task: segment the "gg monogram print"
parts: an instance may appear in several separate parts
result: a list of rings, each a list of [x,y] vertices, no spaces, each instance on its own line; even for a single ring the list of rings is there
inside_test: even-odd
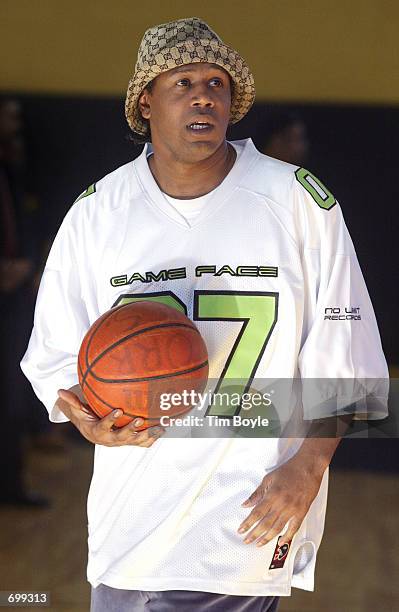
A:
[[[197,18],[187,18],[159,25],[151,28],[146,31],[140,45],[134,74],[129,82],[125,106],[125,114],[130,127],[136,133],[146,135],[148,128],[147,124],[142,118],[137,105],[140,94],[149,82],[161,73],[183,65],[199,62],[213,63],[225,69],[230,75],[233,81],[233,87],[230,117],[230,122],[235,123],[242,119],[254,102],[255,96],[254,78],[244,59],[234,50],[222,42],[216,33],[203,21]]]

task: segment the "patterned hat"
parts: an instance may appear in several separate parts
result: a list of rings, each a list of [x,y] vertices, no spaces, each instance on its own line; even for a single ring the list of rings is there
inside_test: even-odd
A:
[[[230,74],[234,84],[233,88],[230,115],[230,123],[235,123],[242,119],[253,104],[255,97],[254,78],[244,59],[234,50],[222,42],[215,32],[201,19],[194,17],[170,22],[152,27],[146,31],[140,45],[134,74],[129,82],[125,106],[125,114],[130,127],[135,132],[143,135],[147,135],[148,125],[142,117],[138,107],[138,102],[140,95],[149,82],[161,73],[183,65],[200,62],[212,63],[222,67]]]

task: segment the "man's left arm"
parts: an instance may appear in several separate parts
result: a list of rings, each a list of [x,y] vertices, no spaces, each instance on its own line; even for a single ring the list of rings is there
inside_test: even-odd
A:
[[[279,541],[280,546],[290,540],[299,529],[313,501],[317,495],[325,472],[344,433],[354,418],[382,418],[386,416],[385,387],[382,383],[389,377],[373,309],[350,236],[345,224],[339,204],[318,179],[306,171],[300,171],[293,183],[293,199],[298,222],[298,235],[302,237],[301,256],[304,273],[305,334],[298,357],[298,368],[301,379],[306,382],[302,391],[303,423],[305,429],[302,436],[295,428],[290,436],[285,430],[284,437],[305,438],[298,452],[286,462],[264,477],[262,481],[242,507],[254,507],[238,529],[238,533],[247,533],[244,542],[252,542],[260,537],[257,545],[262,546],[287,529]],[[321,201],[314,188],[315,183],[330,196]]]
[[[261,546],[266,544],[283,531],[284,527],[289,523],[286,531],[279,541],[279,546],[290,542],[300,527],[309,509],[319,490],[324,473],[329,465],[342,437],[352,421],[352,415],[338,418],[322,419],[312,422],[308,434],[297,453],[285,463],[264,477],[259,485],[248,499],[241,505],[246,508],[253,507],[251,512],[238,528],[238,533],[246,533],[244,543],[251,543],[257,540],[256,545]],[[336,430],[337,437],[320,437],[332,434],[332,429]]]

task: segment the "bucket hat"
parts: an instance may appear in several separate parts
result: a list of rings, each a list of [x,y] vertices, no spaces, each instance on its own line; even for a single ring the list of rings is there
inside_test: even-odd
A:
[[[253,104],[255,97],[254,78],[248,66],[239,53],[224,43],[214,31],[201,19],[194,17],[190,17],[151,27],[145,32],[139,48],[135,71],[129,82],[125,104],[125,114],[130,128],[135,132],[142,135],[147,135],[148,129],[148,123],[142,118],[138,105],[139,98],[144,88],[156,77],[161,73],[183,65],[200,62],[205,62],[215,64],[225,69],[229,74],[233,82],[233,87],[230,114],[230,123],[235,123],[241,120]]]

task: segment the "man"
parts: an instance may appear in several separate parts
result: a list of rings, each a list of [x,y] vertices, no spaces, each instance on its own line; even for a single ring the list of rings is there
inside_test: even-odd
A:
[[[205,339],[209,353],[210,377],[221,385],[235,376],[254,388],[258,379],[386,376],[386,368],[373,311],[340,209],[332,194],[309,172],[259,154],[250,140],[227,143],[226,127],[242,118],[254,101],[253,77],[244,60],[199,19],[190,18],[153,27],[145,33],[127,95],[126,118],[135,134],[150,142],[137,160],[126,164],[87,189],[68,212],[54,242],[39,290],[34,331],[21,366],[55,422],[70,419],[87,439],[96,444],[94,471],[88,499],[89,535],[88,578],[92,586],[92,611],[161,610],[274,611],[280,595],[290,595],[291,586],[312,590],[316,554],[322,535],[327,492],[327,468],[339,439],[197,437],[174,439],[163,427],[136,433],[139,420],[116,431],[112,428],[119,411],[99,420],[84,406],[77,382],[76,363],[80,342],[91,323],[112,306],[134,299],[172,299],[184,304]],[[334,321],[324,317],[326,307],[343,308],[353,304],[362,309],[361,320]],[[322,416],[337,415],[326,404]]]
[[[266,113],[263,140],[263,145],[261,149],[264,154],[289,163],[301,166],[306,163],[309,151],[309,142],[305,123],[297,113],[286,111],[271,111]]]

